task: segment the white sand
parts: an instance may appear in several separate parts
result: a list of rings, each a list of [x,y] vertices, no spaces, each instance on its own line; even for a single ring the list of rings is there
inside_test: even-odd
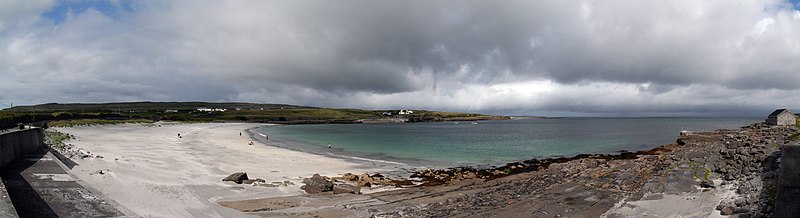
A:
[[[215,201],[302,194],[302,177],[309,177],[315,173],[331,176],[347,172],[375,172],[383,169],[365,169],[365,165],[334,158],[268,146],[258,142],[254,145],[247,145],[251,140],[245,130],[262,124],[234,124],[204,123],[200,124],[179,124],[151,127],[135,124],[63,128],[56,130],[75,135],[78,139],[67,142],[105,158],[72,159],[78,164],[70,172],[82,182],[139,215],[147,217],[243,217],[248,215],[219,205]],[[234,172],[246,172],[250,178],[261,178],[271,182],[288,180],[295,184],[285,187],[260,187],[224,182],[220,180]],[[105,174],[98,174],[97,170],[103,170]],[[179,132],[184,138],[177,138]]]

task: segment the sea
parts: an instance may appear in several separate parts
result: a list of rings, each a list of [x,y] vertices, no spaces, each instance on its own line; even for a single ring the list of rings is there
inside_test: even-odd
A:
[[[722,118],[530,118],[494,121],[414,123],[358,124],[275,125],[256,128],[251,130],[258,138],[269,135],[268,146],[275,146],[307,152],[359,160],[408,165],[419,167],[436,167],[441,168],[465,166],[490,166],[535,158],[564,157],[580,154],[609,154],[618,153],[623,150],[628,151],[646,150],[676,141],[681,130],[696,131],[707,131],[719,129],[736,129],[754,123],[763,121],[763,118],[750,117]]]

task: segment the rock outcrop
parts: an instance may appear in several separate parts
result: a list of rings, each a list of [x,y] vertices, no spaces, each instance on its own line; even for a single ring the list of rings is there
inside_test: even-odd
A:
[[[310,194],[317,194],[323,192],[328,192],[334,190],[334,184],[326,178],[319,175],[319,174],[315,174],[310,178],[303,179],[303,183],[306,185],[301,186],[301,189],[305,191]]]
[[[244,172],[237,172],[230,175],[223,179],[221,180],[223,181],[227,181],[234,182],[238,184],[242,184],[245,180],[248,180],[247,174]]]

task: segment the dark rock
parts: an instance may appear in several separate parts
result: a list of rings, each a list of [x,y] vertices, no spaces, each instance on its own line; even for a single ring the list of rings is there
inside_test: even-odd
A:
[[[370,187],[372,186],[371,182],[363,181],[364,180],[360,180],[357,182],[357,186],[360,187]]]
[[[731,215],[732,215],[734,211],[734,208],[730,207],[726,207],[724,208],[720,211],[720,215],[726,215],[724,216]]]
[[[230,181],[234,182],[241,185],[244,180],[248,180],[247,174],[244,172],[236,172],[223,179],[222,181]]]
[[[338,184],[333,186],[333,190],[332,190],[334,194],[348,193],[353,194],[360,194],[360,187],[355,186],[347,184]]]
[[[738,207],[734,209],[733,213],[736,214],[748,213],[750,212],[749,209],[742,207]]]
[[[305,183],[305,185],[301,186],[301,189],[305,191],[310,194],[316,194],[318,193],[332,191],[334,187],[334,184],[328,180],[324,178],[318,174],[315,174],[310,178],[303,179],[303,183]]]
[[[250,179],[242,180],[242,183],[245,184],[252,184],[256,182],[264,183],[266,181],[263,179],[258,178],[254,179]]]
[[[676,141],[677,144],[682,146],[687,144],[680,138],[679,137]]]
[[[746,205],[746,200],[743,198],[739,198],[735,200],[734,203],[737,207],[741,207],[745,205]]]
[[[704,180],[700,182],[700,187],[705,188],[715,188],[714,184],[708,180]]]
[[[346,173],[341,177],[339,177],[347,181],[358,181],[359,177],[360,176],[350,173]]]
[[[732,207],[733,203],[729,200],[722,200],[715,209],[718,210],[722,210],[727,207]]]
[[[414,183],[410,180],[397,180],[392,182],[396,185],[396,187],[410,186],[414,186]]]

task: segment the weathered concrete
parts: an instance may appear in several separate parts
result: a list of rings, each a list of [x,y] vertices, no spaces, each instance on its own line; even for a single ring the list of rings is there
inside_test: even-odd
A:
[[[40,128],[31,128],[29,129],[8,131],[0,134],[0,166],[4,165],[14,160],[39,149],[44,146],[44,139],[45,135],[43,130]]]
[[[783,147],[781,157],[781,173],[778,186],[775,207],[775,217],[794,217],[800,214],[800,145],[788,145]]]
[[[0,181],[0,217],[8,217],[12,218],[14,217],[18,217],[18,216],[9,196],[4,184],[3,183],[1,178]]]
[[[64,166],[50,153],[45,149],[40,149],[0,168],[0,174],[18,215],[22,217],[120,217],[125,215],[116,208],[117,204],[105,200],[80,184],[70,175],[66,171]]]

